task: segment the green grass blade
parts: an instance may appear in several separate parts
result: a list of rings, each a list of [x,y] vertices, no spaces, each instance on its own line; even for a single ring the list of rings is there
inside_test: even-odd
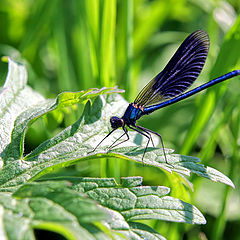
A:
[[[99,66],[100,72],[100,82],[102,86],[108,86],[115,85],[115,54],[114,50],[115,42],[115,38],[116,16],[116,8],[117,4],[116,0],[110,0],[112,1],[104,0],[103,3],[102,21],[101,24],[101,37],[100,44],[101,42],[100,51],[100,62]]]
[[[66,11],[64,4],[60,4],[58,7],[58,11],[56,15],[55,14],[53,34],[56,46],[56,53],[58,61],[57,64],[57,71],[58,75],[57,79],[58,83],[58,88],[62,91],[68,91],[72,90],[77,89],[76,82],[76,78],[74,73],[73,68],[72,58],[70,58],[71,55],[69,49],[69,44],[67,30],[71,26],[68,26],[68,22],[66,20],[65,16],[67,15],[68,11]]]

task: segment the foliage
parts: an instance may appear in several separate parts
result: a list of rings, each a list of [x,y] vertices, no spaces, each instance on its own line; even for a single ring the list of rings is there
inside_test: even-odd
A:
[[[239,53],[240,34],[239,17],[240,4],[238,0],[219,1],[159,0],[115,1],[101,0],[65,1],[61,0],[21,1],[0,0],[0,55],[12,56],[14,60],[22,56],[26,61],[30,85],[46,96],[50,96],[65,91],[75,91],[97,87],[105,91],[102,87],[112,87],[116,85],[126,90],[124,97],[132,102],[138,91],[156,74],[163,68],[186,35],[198,29],[205,29],[210,35],[211,46],[207,62],[200,77],[194,84],[198,85],[231,70],[240,68]],[[220,170],[232,179],[238,189],[239,185],[239,122],[240,117],[239,92],[240,83],[238,77],[211,89],[195,97],[160,111],[142,119],[139,124],[158,132],[163,136],[165,146],[175,149],[178,153],[200,157],[205,165],[210,165]],[[157,168],[146,167],[148,159],[144,160],[145,165],[119,159],[125,151],[121,148],[116,158],[99,159],[101,161],[76,161],[74,165],[46,176],[73,175],[99,177],[114,177],[118,182],[122,176],[142,175],[146,186],[165,185],[171,188],[171,196],[194,204],[200,208],[209,223],[203,227],[192,225],[178,224],[150,221],[150,226],[169,239],[194,239],[204,237],[211,239],[222,239],[230,234],[233,239],[239,237],[239,193],[221,184],[212,184],[203,178],[190,176],[195,190],[192,194],[183,184],[192,185],[174,172],[170,175]],[[27,155],[43,142],[49,140],[81,118],[87,100],[80,97],[87,92],[63,93],[58,96],[59,100],[45,99],[38,93],[27,87],[23,93],[29,93],[31,101],[27,99],[20,108],[10,103],[12,119],[3,126],[12,130],[14,118],[18,116],[14,111],[42,99],[44,105],[39,105],[28,119],[23,116],[18,122],[18,129],[14,128],[13,136],[1,134],[1,151],[5,149],[2,158],[11,152],[20,159],[23,153]],[[91,99],[91,92],[90,97],[91,104],[111,99],[120,103],[119,108],[123,111],[127,103],[120,97],[111,96],[104,98]],[[105,128],[93,139],[96,143],[107,129],[109,118],[113,112],[111,107],[106,114],[101,116],[105,122]],[[6,67],[0,64],[0,80],[2,85],[7,73]],[[140,136],[130,135],[135,143],[145,145]],[[15,142],[12,147],[6,147],[13,138]],[[35,117],[45,112],[49,112],[41,118]],[[0,94],[5,94],[4,89],[0,89]],[[72,105],[75,101],[79,102],[78,106]],[[68,104],[64,108],[60,104]],[[101,152],[106,150],[103,145]],[[107,156],[117,153],[111,152]],[[21,168],[26,168],[24,163]],[[62,169],[59,164],[57,169]],[[22,102],[20,97],[17,101]]]
[[[9,59],[9,68],[6,81],[2,89],[0,101],[1,111],[1,153],[2,169],[0,173],[1,191],[1,207],[4,213],[1,220],[5,224],[0,235],[5,239],[34,239],[32,228],[39,228],[59,232],[69,239],[93,239],[99,235],[103,238],[108,239],[109,235],[115,238],[143,239],[151,237],[153,239],[163,239],[163,237],[146,225],[135,222],[137,220],[155,219],[196,224],[205,224],[206,220],[198,209],[194,206],[178,199],[166,195],[171,191],[166,187],[154,187],[142,186],[142,177],[124,178],[121,185],[117,185],[113,179],[65,177],[66,182],[62,182],[59,178],[54,181],[30,182],[58,168],[62,168],[83,161],[108,157],[141,162],[142,154],[144,149],[138,146],[120,147],[107,154],[103,149],[93,154],[91,151],[96,143],[106,133],[107,129],[103,116],[110,113],[117,114],[126,102],[118,95],[114,95],[104,98],[98,96],[103,93],[107,94],[120,91],[116,89],[92,89],[75,93],[67,92],[61,94],[55,99],[46,99],[26,85],[27,81],[27,73],[24,66]],[[46,113],[71,105],[88,100],[79,120],[52,138],[44,142],[30,153],[24,156],[24,140],[27,127],[35,120]],[[173,154],[171,150],[166,153],[170,165],[166,163],[161,150],[156,148],[151,148],[144,159],[144,164],[162,168],[169,172],[173,171],[181,175],[189,175],[195,173],[214,181],[219,181],[234,187],[230,179],[215,169],[198,164],[199,160],[195,158]],[[89,99],[93,101],[91,106]]]

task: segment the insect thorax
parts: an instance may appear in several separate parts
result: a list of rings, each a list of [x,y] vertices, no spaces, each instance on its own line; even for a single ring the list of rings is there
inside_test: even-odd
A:
[[[131,103],[127,108],[122,118],[127,125],[135,125],[136,120],[137,120],[142,116],[143,110],[142,108],[138,106],[133,103]]]

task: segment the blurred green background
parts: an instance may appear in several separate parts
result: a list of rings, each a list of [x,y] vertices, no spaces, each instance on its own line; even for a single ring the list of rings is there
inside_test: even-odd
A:
[[[30,86],[47,97],[54,97],[62,91],[75,91],[119,85],[125,92],[124,97],[129,101],[133,101],[139,90],[164,67],[177,48],[188,34],[201,28],[209,33],[211,45],[208,59],[201,75],[194,85],[196,86],[235,69],[240,69],[240,0],[223,1],[217,0],[115,0],[37,0],[0,0],[0,56],[7,55],[17,59],[23,58],[28,68]],[[194,226],[185,224],[167,223],[159,221],[148,221],[147,223],[168,239],[240,239],[240,197],[239,192],[240,146],[240,78],[238,77],[210,89],[189,99],[166,108],[140,120],[138,124],[162,134],[166,148],[173,148],[178,153],[199,157],[204,164],[214,167],[229,176],[236,185],[236,191],[218,183],[213,183],[195,176],[190,179],[193,183],[194,193],[182,184],[182,179],[173,174],[168,175],[156,169],[116,160],[86,162],[61,171],[55,174],[106,177],[115,177],[118,181],[121,176],[142,175],[146,184],[170,186],[172,190],[171,195],[194,204],[201,210],[207,219],[207,224],[203,226]],[[35,123],[28,131],[25,145],[27,153],[39,144],[76,120],[80,116],[82,105],[75,109],[67,109],[62,113],[51,114]],[[2,69],[1,76],[5,76]]]

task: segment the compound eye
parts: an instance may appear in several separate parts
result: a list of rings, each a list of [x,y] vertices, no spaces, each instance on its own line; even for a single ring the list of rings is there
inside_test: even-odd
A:
[[[114,129],[116,129],[123,126],[124,124],[124,123],[123,119],[119,118],[114,116],[115,117],[111,117],[110,120],[111,127]]]

